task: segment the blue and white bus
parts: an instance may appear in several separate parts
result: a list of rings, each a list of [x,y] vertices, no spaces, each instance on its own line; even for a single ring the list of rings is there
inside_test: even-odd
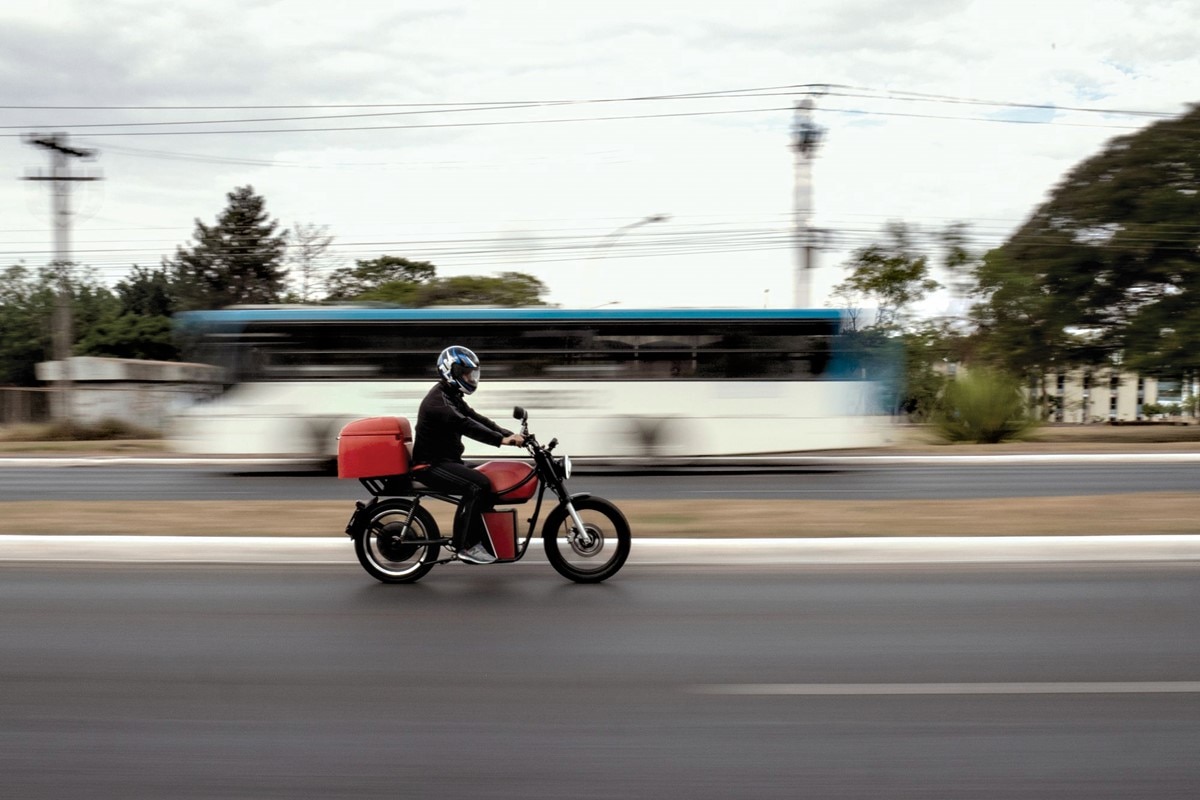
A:
[[[457,344],[473,349],[482,360],[482,387],[470,400],[473,407],[504,425],[514,404],[529,410],[538,430],[559,438],[573,457],[667,459],[766,455],[880,445],[887,434],[888,419],[879,406],[879,385],[845,346],[841,314],[834,310],[717,309],[399,308],[333,306],[262,306],[182,313],[176,319],[188,359],[223,367],[227,389],[215,399],[182,411],[174,424],[173,444],[180,452],[324,459],[335,456],[337,431],[352,419],[377,415],[416,416],[419,403],[437,377],[435,358],[446,345]],[[495,449],[468,441],[468,457],[495,457]]]

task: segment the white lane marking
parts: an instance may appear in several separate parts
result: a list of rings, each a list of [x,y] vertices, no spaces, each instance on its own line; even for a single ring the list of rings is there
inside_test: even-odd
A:
[[[1111,682],[1009,682],[957,683],[774,683],[752,684],[712,684],[693,686],[690,691],[697,694],[753,696],[859,696],[882,695],[1025,695],[1048,694],[1131,694],[1200,693],[1200,681],[1115,681]]]
[[[660,458],[652,462],[654,466],[751,466],[772,465],[810,467],[815,466],[869,466],[917,465],[929,466],[985,464],[1010,465],[1034,464],[1200,463],[1200,452],[1161,453],[1020,453],[953,455],[949,454],[833,456],[753,456]],[[0,457],[0,466],[45,467],[121,465],[174,466],[274,466],[311,464],[313,459],[297,457],[264,457],[114,456],[18,456]],[[650,462],[639,459],[611,459],[575,457],[575,461],[587,466],[644,467]]]

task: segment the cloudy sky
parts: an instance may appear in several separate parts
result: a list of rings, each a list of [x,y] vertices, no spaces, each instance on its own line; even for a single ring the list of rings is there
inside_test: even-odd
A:
[[[822,305],[850,250],[877,240],[884,223],[898,219],[929,233],[955,221],[967,222],[980,249],[1001,243],[1074,164],[1100,151],[1108,141],[1200,102],[1200,0],[948,0],[671,1],[332,2],[229,0],[45,0],[0,5],[0,263],[44,264],[52,250],[49,184],[20,180],[48,163],[48,154],[23,142],[22,133],[61,131],[98,157],[71,167],[104,180],[75,184],[74,258],[115,282],[135,263],[152,266],[190,239],[196,218],[212,223],[233,187],[252,184],[281,225],[328,225],[339,264],[386,254],[433,261],[443,275],[525,271],[547,283],[550,301],[567,306],[788,306],[794,298],[795,169],[790,140],[794,104],[809,97],[825,136],[813,163],[813,224],[829,233],[816,276],[814,305]]]

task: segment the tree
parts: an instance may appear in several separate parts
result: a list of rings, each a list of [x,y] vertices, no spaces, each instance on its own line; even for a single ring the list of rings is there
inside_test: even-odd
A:
[[[37,384],[34,367],[37,362],[47,360],[52,352],[50,321],[55,302],[53,289],[42,282],[25,266],[18,265],[7,268],[0,277],[0,384],[31,386]]]
[[[541,296],[545,291],[545,285],[534,276],[517,272],[505,272],[496,277],[476,276],[457,276],[439,279],[423,287],[418,291],[415,304],[420,306],[441,305],[488,305],[506,307],[518,307],[544,305]]]
[[[209,227],[197,219],[193,245],[177,248],[174,260],[163,264],[170,272],[175,300],[181,310],[222,307],[227,305],[278,302],[284,290],[287,271],[284,265],[287,247],[287,232],[278,233],[278,220],[270,220],[265,208],[265,199],[254,193],[252,186],[243,186],[227,194],[228,204],[218,217],[215,225]]]
[[[126,314],[102,321],[90,327],[79,340],[76,349],[77,354],[119,358],[161,360],[177,360],[180,352],[174,341],[172,324],[170,318],[161,316],[142,316]]]
[[[1062,364],[1109,362],[1119,357],[1125,367],[1152,374],[1175,375],[1200,369],[1200,196],[1200,108],[1174,119],[1158,122],[1133,135],[1116,138],[1102,152],[1072,169],[1030,218],[981,269],[982,300],[976,314],[997,341],[1022,343],[1026,368],[1043,368],[1047,361]]]
[[[72,274],[70,281],[73,324],[73,353],[81,353],[78,343],[81,337],[102,321],[118,314],[119,300],[99,282],[93,272],[79,269],[76,265],[53,264],[35,271],[21,265],[11,267],[0,274],[0,383],[29,386],[38,385],[35,370],[36,363],[54,359],[52,336],[54,314],[62,269],[70,270]]]
[[[876,307],[875,317],[871,327],[886,331],[899,331],[908,319],[911,307],[942,286],[931,275],[927,257],[917,252],[912,233],[904,223],[891,222],[885,230],[888,241],[881,245],[873,244],[855,251],[848,265],[851,271],[849,277],[835,287],[833,295],[841,300],[848,309],[857,307],[859,299]],[[854,316],[856,328],[859,321]]]
[[[321,276],[329,256],[329,250],[334,238],[328,234],[328,226],[296,223],[290,232],[289,258],[294,285],[295,298],[300,302],[307,303],[317,299],[317,293],[323,281]]]
[[[387,255],[372,259],[355,261],[356,267],[335,270],[326,282],[329,300],[339,301],[352,300],[374,300],[408,305],[420,286],[434,279],[436,268],[432,263]]]
[[[1007,253],[1002,248],[988,252],[976,268],[977,293],[987,299],[971,308],[970,315],[975,327],[971,338],[978,361],[1022,378],[1031,391],[1034,401],[1042,406],[1042,415],[1048,415],[1051,398],[1047,384],[1048,377],[1069,365],[1074,344],[1069,328],[1072,320],[1069,305],[1053,295],[1036,288],[1036,277],[1011,262]]]
[[[545,285],[535,277],[524,273],[506,272],[494,277],[480,276],[459,276],[439,278],[432,263],[385,255],[375,259],[357,261],[355,267],[335,270],[328,280],[329,300],[344,301],[373,301],[416,307],[435,305],[487,305],[509,307],[544,305],[541,296],[546,290]]]
[[[915,233],[904,223],[892,222],[885,229],[886,241],[857,250],[847,265],[851,274],[835,288],[833,296],[842,302],[849,322],[848,346],[854,349],[873,377],[887,387],[889,405],[895,413],[902,413],[915,420],[927,420],[935,411],[946,380],[943,364],[958,356],[963,336],[952,324],[929,321],[915,323],[913,307],[942,286],[932,277],[929,257],[918,249]],[[975,258],[967,247],[967,228],[958,222],[936,236],[943,253],[943,267],[953,276],[962,275]],[[874,319],[864,325],[859,306],[864,303],[876,308]]]
[[[115,291],[121,303],[121,313],[137,315],[170,317],[176,310],[172,296],[170,278],[165,269],[148,269],[137,265],[133,265],[128,276],[116,284]]]
[[[119,307],[90,326],[81,329],[77,349],[78,354],[113,357],[158,360],[176,360],[180,354],[174,339],[171,318],[174,308],[169,277],[164,269],[147,269],[134,264],[129,275],[114,287]]]

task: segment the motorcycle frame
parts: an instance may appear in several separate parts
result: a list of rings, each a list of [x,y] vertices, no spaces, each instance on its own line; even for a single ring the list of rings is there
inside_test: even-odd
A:
[[[507,489],[506,493],[524,486],[531,480],[538,479],[537,497],[531,516],[526,519],[528,527],[515,556],[510,559],[498,559],[491,564],[516,563],[524,557],[535,533],[547,489],[551,489],[559,500],[559,505],[565,505],[581,530],[582,525],[574,508],[573,501],[590,497],[591,493],[568,494],[562,477],[558,474],[551,451],[557,442],[553,439],[548,448],[540,445],[533,434],[528,433],[527,420],[522,420],[522,432],[526,439],[526,446],[534,460],[534,469],[522,480]],[[411,504],[404,522],[405,530],[409,529],[423,499],[431,499],[445,502],[456,507],[461,505],[461,496],[429,489],[415,487],[415,481],[419,481],[420,470],[401,476],[359,479],[360,483],[374,496],[366,503],[357,500],[355,512],[347,526],[346,533],[353,538],[356,528],[366,522],[359,517],[380,502],[382,497],[410,500]],[[453,537],[443,537],[435,540],[413,541],[412,545],[424,547],[450,544]],[[396,493],[388,492],[388,482],[400,478],[410,491]],[[455,555],[430,562],[434,566],[461,560]]]

